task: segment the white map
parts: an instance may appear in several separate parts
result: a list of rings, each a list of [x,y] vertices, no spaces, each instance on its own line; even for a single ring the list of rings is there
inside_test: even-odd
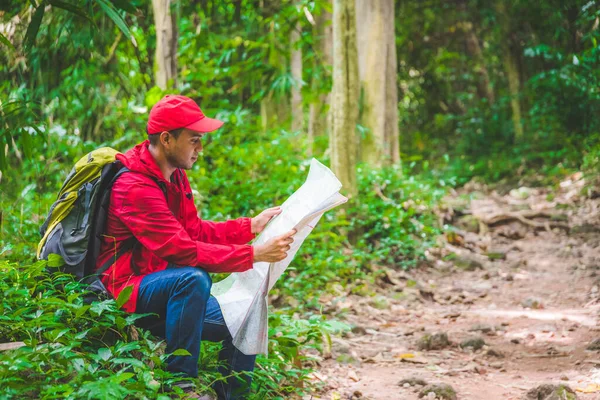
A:
[[[276,263],[258,262],[253,264],[253,269],[240,273],[233,273],[225,279],[212,286],[211,294],[215,296],[220,306],[227,326],[232,336],[234,346],[246,355],[267,354],[268,342],[268,293],[289,265],[302,244],[325,212],[346,202],[347,198],[338,193],[342,186],[340,182],[331,170],[313,158],[311,162],[308,176],[304,184],[281,205],[282,212],[271,220],[264,230],[255,240],[255,244],[263,244],[273,237],[278,236],[295,229],[294,241],[284,260]]]

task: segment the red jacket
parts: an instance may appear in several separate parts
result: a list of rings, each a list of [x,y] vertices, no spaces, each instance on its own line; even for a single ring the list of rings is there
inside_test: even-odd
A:
[[[110,257],[114,257],[124,243],[133,236],[140,242],[134,249],[123,254],[104,274],[102,281],[115,298],[126,286],[133,285],[133,293],[123,307],[127,312],[135,312],[140,282],[145,275],[166,269],[168,263],[184,266],[198,266],[209,272],[240,272],[252,268],[253,258],[253,248],[247,243],[255,237],[251,232],[251,218],[241,218],[224,222],[203,221],[199,218],[188,179],[184,171],[179,169],[174,172],[170,182],[166,181],[148,148],[150,142],[146,141],[117,157],[131,172],[121,175],[114,184],[111,195],[106,230],[97,263],[99,267]],[[141,274],[136,276],[131,267],[131,257]],[[163,182],[167,196],[160,187],[157,181]]]

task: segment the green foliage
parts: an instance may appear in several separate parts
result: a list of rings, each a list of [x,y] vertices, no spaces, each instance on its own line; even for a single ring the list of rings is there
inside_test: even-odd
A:
[[[145,331],[135,340],[131,328],[138,315],[130,315],[118,310],[113,300],[87,304],[83,301],[84,289],[70,277],[55,271],[51,274],[46,273],[48,266],[42,261],[29,265],[20,265],[0,260],[0,291],[3,295],[0,304],[0,342],[24,342],[25,346],[15,350],[0,353],[0,384],[3,389],[3,398],[63,398],[67,399],[90,398],[105,398],[109,396],[160,398],[163,391],[161,384],[167,384],[174,378],[163,369],[165,356],[157,353],[160,343],[153,340]]]
[[[430,155],[439,159],[440,154],[449,154],[453,159],[451,172],[462,183],[477,175],[492,180],[519,178],[533,170],[552,174],[581,165],[581,154],[599,131],[597,114],[598,106],[599,62],[597,46],[600,36],[597,24],[600,8],[596,2],[580,1],[531,3],[509,0],[486,2],[479,0],[466,0],[455,4],[441,2],[426,9],[418,2],[401,2],[397,19],[397,38],[399,57],[399,80],[403,93],[399,104],[405,160],[421,159]],[[518,97],[525,137],[517,141],[512,121],[511,97],[506,69],[507,47],[515,60],[520,82]],[[481,59],[474,55],[467,44],[467,31],[472,32],[480,47]],[[480,92],[480,86],[485,84],[481,72],[483,68],[489,81],[489,89],[496,97],[492,103]],[[504,17],[508,21],[509,31],[501,23]],[[497,7],[503,3],[505,12]]]
[[[118,299],[86,304],[83,299],[86,291],[70,276],[60,273],[43,261],[26,266],[0,260],[0,291],[3,295],[0,304],[0,343],[24,341],[25,345],[15,350],[0,352],[0,384],[3,388],[2,398],[63,398],[67,399],[121,397],[166,399],[178,394],[165,391],[176,378],[164,370],[167,355],[162,353],[163,345],[146,331],[132,329],[135,320],[142,316],[118,311],[118,305],[126,300],[130,293],[126,293]],[[308,379],[313,362],[306,350],[320,351],[323,339],[328,340],[329,334],[347,329],[344,324],[327,321],[324,316],[316,315],[299,320],[291,316],[291,312],[283,310],[270,314],[269,357],[260,357],[253,381],[253,398],[260,399],[286,398],[291,394],[308,393],[312,386]],[[198,386],[207,390],[212,382],[223,378],[216,372],[219,344],[204,343],[200,365],[201,371]],[[179,349],[172,354],[187,355],[187,351]]]

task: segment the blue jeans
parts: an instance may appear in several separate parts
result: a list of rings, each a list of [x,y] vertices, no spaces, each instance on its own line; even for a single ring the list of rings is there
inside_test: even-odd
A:
[[[171,353],[178,349],[186,349],[192,356],[171,356],[167,361],[169,371],[193,378],[198,377],[198,364],[201,340],[216,342],[224,341],[219,356],[222,365],[218,371],[228,379],[224,382],[219,380],[213,387],[220,400],[241,399],[245,398],[250,390],[251,376],[242,372],[253,372],[256,356],[243,354],[233,346],[232,338],[227,328],[219,305],[215,298],[210,295],[212,280],[206,271],[195,267],[179,267],[170,265],[168,269],[145,276],[140,285],[137,301],[136,313],[153,313],[158,315],[138,319],[138,325],[149,330],[155,335],[166,340],[166,352]],[[239,377],[231,376],[233,373],[241,373]]]

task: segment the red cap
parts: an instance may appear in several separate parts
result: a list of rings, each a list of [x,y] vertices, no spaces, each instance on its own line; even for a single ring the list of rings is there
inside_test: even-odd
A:
[[[194,100],[182,95],[166,95],[157,103],[152,108],[149,115],[147,126],[147,134],[158,134],[164,131],[169,131],[182,128],[186,128],[198,132],[211,132],[221,127],[224,123],[218,120],[206,117]]]

